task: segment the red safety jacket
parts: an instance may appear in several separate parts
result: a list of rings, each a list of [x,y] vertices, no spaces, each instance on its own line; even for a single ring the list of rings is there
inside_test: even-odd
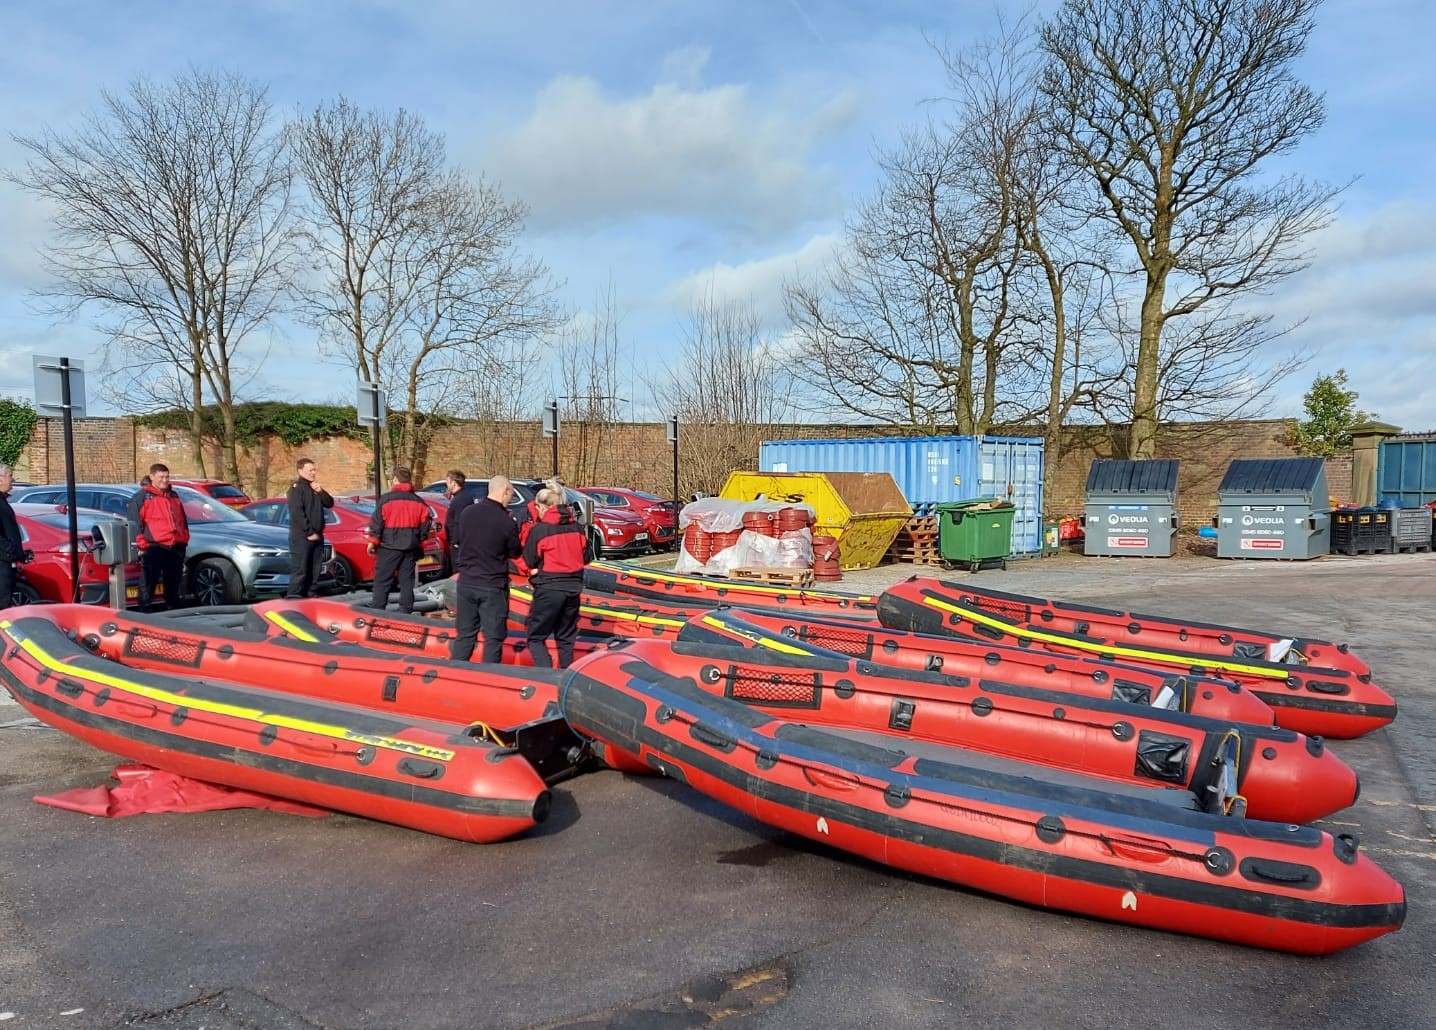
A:
[[[536,590],[544,587],[581,590],[583,567],[592,559],[588,538],[583,526],[576,522],[565,504],[547,510],[537,523],[533,524],[524,545],[524,560],[531,570],[530,580]]]
[[[379,498],[366,533],[368,540],[382,548],[404,551],[420,552],[432,525],[433,513],[428,504],[415,494],[411,484],[396,484],[392,489]]]
[[[173,548],[187,545],[191,537],[181,499],[172,489],[161,490],[147,483],[131,502],[138,522],[136,545],[139,550],[144,550],[152,544]]]

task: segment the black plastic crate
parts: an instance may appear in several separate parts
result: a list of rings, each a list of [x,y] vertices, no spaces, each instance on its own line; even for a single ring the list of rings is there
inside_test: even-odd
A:
[[[1330,552],[1352,555],[1372,553],[1390,553],[1393,549],[1390,512],[1386,509],[1364,508],[1360,509],[1339,509],[1331,513]],[[1433,526],[1433,536],[1436,536],[1436,526]]]

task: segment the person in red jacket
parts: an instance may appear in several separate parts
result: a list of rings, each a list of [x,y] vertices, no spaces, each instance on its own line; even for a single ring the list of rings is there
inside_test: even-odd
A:
[[[366,531],[368,554],[378,554],[370,606],[381,610],[386,608],[393,578],[397,575],[399,586],[399,608],[406,613],[412,613],[414,604],[415,569],[422,552],[423,541],[429,535],[432,524],[433,511],[413,490],[411,470],[401,465],[394,470],[391,490],[378,498],[370,524]]]
[[[151,465],[139,492],[131,500],[131,518],[137,523],[136,544],[141,556],[142,576],[139,599],[139,606],[146,609],[152,604],[155,584],[163,583],[165,610],[180,607],[182,578],[190,532],[181,500],[170,485],[170,470],[162,462]]]
[[[562,493],[549,487],[540,491],[535,502],[538,516],[524,543],[524,560],[529,569],[533,597],[527,623],[528,647],[534,666],[552,667],[546,641],[552,635],[558,654],[558,668],[567,668],[572,663],[578,628],[584,567],[592,558],[587,536],[581,524],[575,521]]]

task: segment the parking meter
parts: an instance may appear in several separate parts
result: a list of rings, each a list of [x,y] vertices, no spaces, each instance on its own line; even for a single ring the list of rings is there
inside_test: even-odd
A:
[[[109,566],[109,598],[111,606],[119,610],[125,609],[127,602],[126,564],[137,560],[137,552],[134,544],[131,524],[126,520],[108,520],[94,524],[91,533],[94,545],[92,553],[93,560],[100,564]]]

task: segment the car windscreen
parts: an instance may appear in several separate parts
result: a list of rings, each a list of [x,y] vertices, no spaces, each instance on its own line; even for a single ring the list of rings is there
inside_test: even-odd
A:
[[[228,483],[219,483],[209,485],[209,492],[212,497],[219,499],[229,499],[248,500],[247,495],[239,489]]]
[[[234,509],[213,498],[187,487],[172,487],[176,495],[180,498],[186,518],[191,523],[223,523],[227,522],[250,523],[249,519]]]

